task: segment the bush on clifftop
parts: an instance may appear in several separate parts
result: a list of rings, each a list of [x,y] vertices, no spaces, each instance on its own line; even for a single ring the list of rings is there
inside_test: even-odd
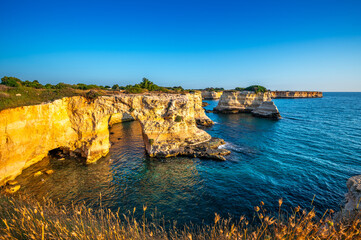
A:
[[[14,77],[10,77],[4,76],[1,80],[1,84],[11,87],[19,87],[21,86],[21,82],[23,82],[19,79]]]
[[[257,93],[262,92],[266,92],[268,91],[267,88],[264,87],[259,85],[252,85],[250,86],[245,88],[237,87],[236,86],[235,90],[240,91],[252,91]]]

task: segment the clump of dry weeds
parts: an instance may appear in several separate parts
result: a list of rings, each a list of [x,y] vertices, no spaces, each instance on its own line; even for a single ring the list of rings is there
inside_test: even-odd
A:
[[[251,223],[243,216],[237,221],[222,218],[215,213],[214,223],[210,225],[196,226],[184,226],[180,228],[175,227],[165,228],[164,222],[157,220],[147,221],[145,217],[147,207],[143,206],[143,218],[139,220],[134,219],[134,209],[125,214],[104,209],[94,210],[85,206],[84,204],[74,205],[70,207],[58,206],[50,200],[45,199],[41,203],[37,201],[20,196],[14,197],[2,195],[0,199],[0,239],[7,239],[192,239],[301,239],[361,239],[360,228],[361,230],[360,215],[356,215],[347,222],[333,222],[333,210],[326,211],[322,217],[317,218],[314,209],[306,211],[297,206],[289,216],[281,212],[282,200],[279,201],[279,212],[273,216],[268,214],[262,201],[255,209],[255,218]]]

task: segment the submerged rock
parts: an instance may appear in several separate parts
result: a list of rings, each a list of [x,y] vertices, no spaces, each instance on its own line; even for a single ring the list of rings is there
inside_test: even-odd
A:
[[[281,116],[275,104],[271,101],[265,101],[267,102],[263,102],[259,107],[252,111],[252,114],[257,117],[267,118],[276,119],[280,119],[281,117]]]
[[[229,154],[232,153],[228,150],[220,148],[218,147],[225,144],[224,140],[219,138],[212,138],[212,139],[206,142],[198,144],[186,146],[180,153],[180,155],[185,156],[204,158],[219,160],[225,161],[226,160],[224,156]]]
[[[210,104],[206,102],[202,102],[202,107],[205,107],[209,105]]]

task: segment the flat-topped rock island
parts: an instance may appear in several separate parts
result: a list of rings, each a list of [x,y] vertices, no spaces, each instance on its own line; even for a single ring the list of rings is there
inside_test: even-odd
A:
[[[213,110],[214,112],[219,113],[252,113],[254,116],[259,117],[277,119],[281,117],[277,108],[272,101],[271,94],[270,92],[261,92],[257,93],[248,91],[242,91],[231,90],[227,91],[224,91],[219,101],[217,106]]]

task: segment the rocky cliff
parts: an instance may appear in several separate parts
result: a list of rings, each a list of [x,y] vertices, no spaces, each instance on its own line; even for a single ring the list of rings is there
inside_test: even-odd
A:
[[[278,98],[321,98],[323,97],[323,93],[322,92],[312,91],[272,91],[271,94],[271,96],[273,99]]]
[[[246,91],[238,91],[232,90],[230,91],[224,91],[219,101],[217,106],[214,108],[214,112],[225,113],[251,113],[257,117],[269,118],[278,119],[281,117],[277,108],[274,104],[271,99],[271,93],[269,92],[262,93],[258,93]]]
[[[137,120],[141,123],[146,151],[152,157],[158,156],[167,157],[181,154],[186,155],[217,158],[225,159],[221,156],[230,153],[214,147],[210,152],[206,149],[200,150],[196,146],[211,141],[211,135],[196,127],[198,123],[208,125],[213,122],[206,116],[202,108],[201,94],[198,92],[193,94],[150,94],[146,95],[128,94],[123,94],[112,96],[104,96],[91,100],[80,96],[60,99],[50,103],[4,110],[0,112],[0,185],[19,174],[25,168],[41,160],[53,149],[60,149],[64,152],[82,157],[88,164],[95,161],[108,153],[110,147],[109,138],[109,125],[124,121]]]
[[[202,98],[205,100],[215,100],[220,99],[221,96],[223,92],[221,91],[218,92],[214,91],[202,91]]]
[[[238,91],[233,90],[229,91],[224,91],[218,103],[217,107],[213,108],[215,112],[231,113],[247,112],[251,112],[258,107],[264,102],[271,101],[271,95],[269,92],[263,93],[257,93],[246,91]]]
[[[254,116],[263,118],[280,119],[281,117],[281,116],[275,104],[271,101],[268,101],[264,102],[258,107],[252,111],[252,113]]]

